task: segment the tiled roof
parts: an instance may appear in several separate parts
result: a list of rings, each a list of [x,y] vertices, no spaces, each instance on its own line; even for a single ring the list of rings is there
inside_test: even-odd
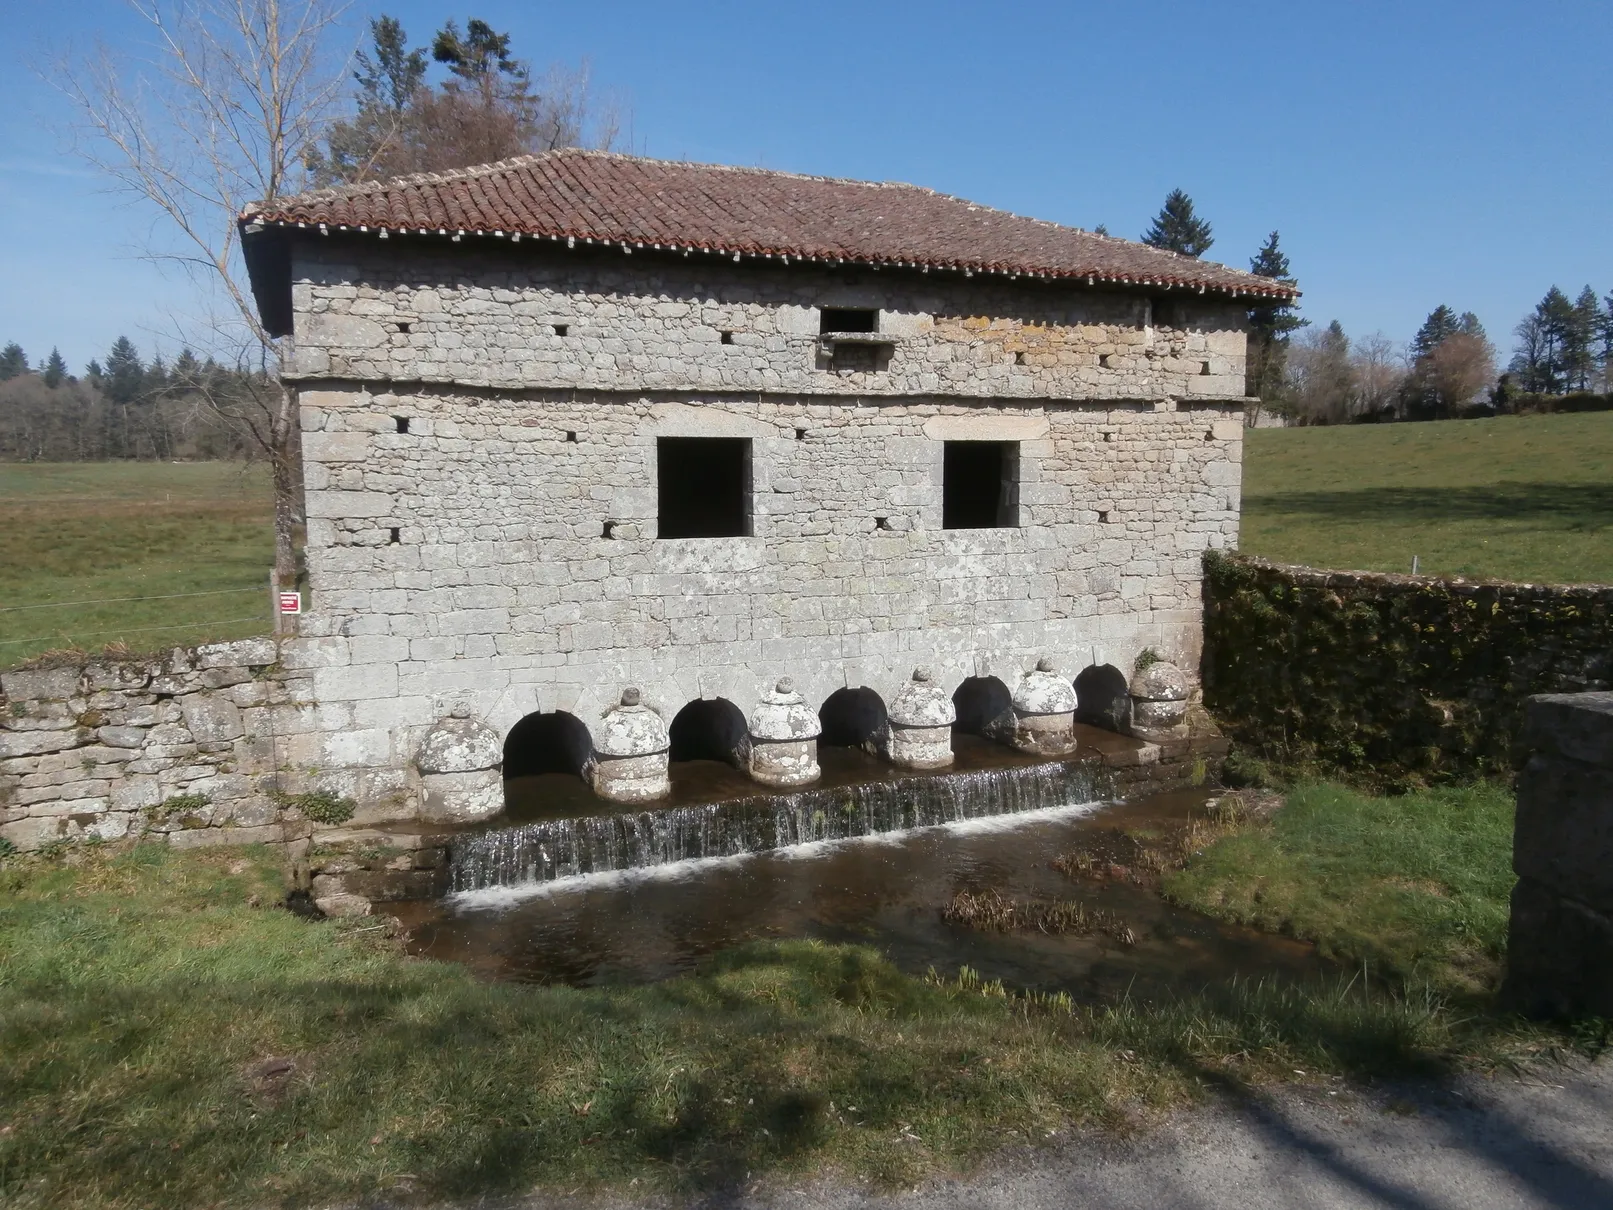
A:
[[[247,207],[241,223],[397,234],[476,235],[705,252],[741,258],[888,265],[988,274],[1188,288],[1232,295],[1291,297],[1298,291],[1291,286],[1217,264],[990,208],[912,185],[815,177],[767,170],[706,165],[571,149],[446,172],[323,190]]]

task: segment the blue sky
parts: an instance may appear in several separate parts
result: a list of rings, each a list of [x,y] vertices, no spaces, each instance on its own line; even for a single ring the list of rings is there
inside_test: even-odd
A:
[[[1550,285],[1613,291],[1613,3],[1603,0],[1279,3],[1200,2],[1020,4],[707,2],[558,5],[494,2],[463,9],[411,1],[349,11],[355,41],[366,16],[391,11],[420,44],[448,17],[478,16],[513,35],[515,53],[535,62],[591,60],[596,82],[631,104],[633,149],[644,154],[912,182],[1034,216],[1137,237],[1171,188],[1186,188],[1216,232],[1209,258],[1243,267],[1268,231],[1277,228],[1305,292],[1304,315],[1404,341],[1436,303],[1476,312],[1505,352],[1513,325]],[[75,371],[123,332],[148,348],[198,309],[191,287],[136,257],[159,229],[147,213],[110,194],[67,150],[60,101],[27,65],[66,38],[129,44],[138,27],[116,0],[79,0],[51,6],[0,0],[11,58],[0,70],[0,199],[9,229],[0,253],[0,341],[19,340],[34,361],[58,344]]]

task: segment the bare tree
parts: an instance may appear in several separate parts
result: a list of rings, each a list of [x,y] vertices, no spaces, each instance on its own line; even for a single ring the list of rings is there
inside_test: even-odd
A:
[[[1482,333],[1459,332],[1441,341],[1428,356],[1424,372],[1428,387],[1438,401],[1444,415],[1455,415],[1471,403],[1494,382],[1496,375],[1496,350]]]
[[[1350,357],[1354,377],[1355,397],[1353,410],[1356,415],[1384,418],[1393,411],[1400,397],[1407,370],[1403,352],[1380,331],[1351,342]]]
[[[237,218],[248,202],[272,200],[301,187],[307,154],[316,147],[341,90],[347,56],[329,51],[341,11],[339,0],[129,0],[149,36],[149,58],[101,46],[85,60],[63,57],[46,77],[72,100],[78,114],[79,153],[120,188],[155,209],[169,238],[144,250],[149,258],[181,267],[218,300],[211,327],[217,349],[231,351],[257,388],[226,399],[207,394],[204,381],[192,384],[212,405],[245,425],[272,465],[275,501],[275,577],[281,585],[296,582],[294,532],[298,517],[296,408],[281,378],[278,341],[265,330],[257,314],[240,252]]]
[[[1356,394],[1354,368],[1351,361],[1351,343],[1337,320],[1324,327],[1309,330],[1295,339],[1290,350],[1288,366],[1294,414],[1302,424],[1341,424],[1350,418]]]

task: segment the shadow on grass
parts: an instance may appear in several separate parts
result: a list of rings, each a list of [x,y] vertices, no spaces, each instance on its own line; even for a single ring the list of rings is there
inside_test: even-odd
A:
[[[1575,528],[1594,529],[1613,523],[1613,484],[1524,483],[1503,481],[1491,485],[1458,487],[1376,487],[1334,491],[1273,491],[1247,495],[1245,500],[1261,514],[1302,514],[1369,521],[1419,521],[1427,523],[1496,520],[1536,520],[1564,522]]]
[[[409,1190],[449,1199],[512,1194],[537,1187],[622,1186],[634,1176],[653,1186],[724,1197],[752,1176],[834,1163],[852,1175],[909,1182],[934,1163],[961,1164],[1056,1125],[1113,1121],[1124,1103],[1167,1104],[1191,1095],[1200,1071],[1237,1069],[1256,1079],[1297,1065],[1362,1077],[1390,1071],[1443,1075],[1457,1050],[1450,1024],[1432,1002],[1272,984],[1237,984],[1165,1007],[1125,1005],[1103,1010],[1014,997],[997,988],[909,978],[869,949],[764,942],[718,956],[698,975],[648,987],[588,990],[477,984],[450,967],[406,960],[327,980],[213,979],[196,969],[131,985],[103,977],[11,987],[0,1005],[1,1103],[0,1199],[24,1205],[163,1205],[376,1197]],[[272,1102],[252,1095],[244,1070],[268,1054],[297,1056],[299,1076]]]

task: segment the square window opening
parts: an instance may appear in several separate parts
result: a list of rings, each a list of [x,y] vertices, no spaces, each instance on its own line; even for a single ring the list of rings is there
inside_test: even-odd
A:
[[[733,338],[733,331],[720,331],[720,343],[726,345],[731,345],[734,343]]]
[[[795,439],[798,441],[804,441],[807,437],[807,429],[799,427],[795,429]]]
[[[661,437],[657,442],[658,539],[748,536],[751,531],[751,440],[744,438]]]
[[[403,416],[394,416],[395,428],[397,433],[402,434],[407,434],[410,430],[410,418]]]
[[[878,310],[866,309],[824,308],[820,312],[820,334],[839,333],[874,333],[878,331]]]
[[[558,337],[567,337],[569,330],[569,325],[565,324],[554,324],[552,326],[554,335]]]
[[[943,447],[943,529],[1013,528],[1019,525],[1018,510],[1019,446],[1018,442],[946,441]]]
[[[400,334],[410,334],[412,325],[411,322],[399,322],[397,325],[397,329]]]
[[[577,443],[578,439],[578,435],[576,431],[569,430],[565,432],[565,441],[568,443]]]
[[[390,527],[389,532],[389,544],[401,544],[401,527]]]

